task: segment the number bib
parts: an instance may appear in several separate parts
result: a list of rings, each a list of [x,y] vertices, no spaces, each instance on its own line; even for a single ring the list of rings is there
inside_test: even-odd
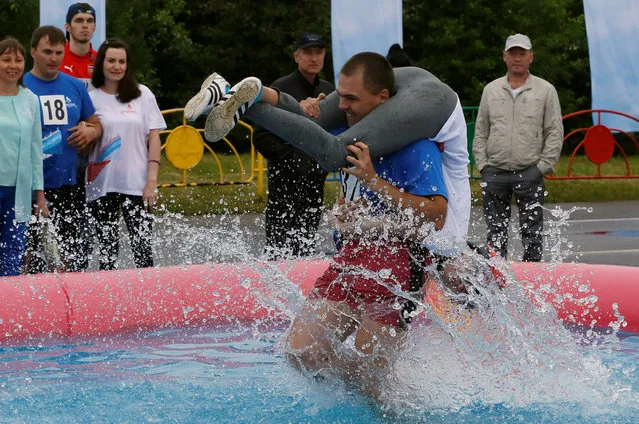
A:
[[[42,95],[40,99],[42,109],[43,123],[45,125],[68,125],[68,112],[64,95]]]
[[[353,201],[358,199],[362,196],[360,195],[361,189],[361,185],[358,179],[354,176],[344,172],[340,170],[341,174],[341,184],[342,192],[346,201]]]

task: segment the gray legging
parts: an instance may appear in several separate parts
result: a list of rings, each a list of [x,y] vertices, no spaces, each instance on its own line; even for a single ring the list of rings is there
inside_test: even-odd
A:
[[[395,151],[419,139],[434,138],[440,131],[455,109],[458,99],[455,92],[429,72],[420,68],[413,67],[395,68],[396,92],[388,101],[381,104],[360,121],[339,135],[332,135],[329,130],[347,127],[345,113],[338,109],[339,97],[335,91],[320,102],[320,118],[316,120],[307,118],[296,100],[285,93],[280,93],[280,100],[277,107],[258,102],[248,109],[245,116],[314,158],[326,171],[335,171],[346,165],[345,159],[348,153],[345,146],[356,141],[363,141],[368,145],[372,157],[378,157]]]

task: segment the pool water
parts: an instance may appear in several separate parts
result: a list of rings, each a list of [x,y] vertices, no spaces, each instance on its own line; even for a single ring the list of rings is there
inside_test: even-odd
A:
[[[639,422],[639,411],[636,394],[639,390],[639,336],[620,337],[606,347],[597,341],[579,346],[579,354],[591,361],[590,369],[557,369],[554,378],[538,375],[538,381],[526,381],[514,375],[511,382],[499,382],[486,374],[495,372],[490,365],[485,373],[479,363],[463,363],[464,352],[450,348],[456,341],[432,323],[415,330],[430,341],[419,348],[413,346],[409,355],[398,363],[395,379],[403,383],[393,395],[389,406],[381,407],[336,382],[309,380],[291,368],[279,352],[284,329],[224,327],[195,330],[174,330],[97,340],[76,340],[66,343],[50,343],[29,347],[0,347],[0,423],[58,423],[81,422],[117,423],[284,423],[384,423],[388,422],[477,423],[493,422],[620,423]],[[599,382],[602,387],[591,387],[593,381]]]

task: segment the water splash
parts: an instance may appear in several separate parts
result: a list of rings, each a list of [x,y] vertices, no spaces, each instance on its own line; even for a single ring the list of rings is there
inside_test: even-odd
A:
[[[570,225],[569,220],[571,215],[578,211],[586,211],[592,214],[592,208],[588,207],[584,207],[574,206],[567,210],[564,210],[558,205],[551,209],[542,206],[542,208],[550,213],[550,219],[546,219],[546,230],[543,232],[546,237],[545,244],[550,247],[551,257],[550,262],[555,263],[560,263],[566,260],[567,257],[574,252],[574,243],[568,239],[566,235],[566,230]]]
[[[461,304],[473,303],[472,326],[441,319],[426,302],[418,302],[425,317],[410,329],[407,349],[400,355],[384,388],[386,412],[405,418],[469,411],[479,408],[534,411],[552,408],[562,417],[575,417],[569,409],[578,407],[580,416],[598,417],[619,407],[627,408],[629,414],[639,416],[636,406],[639,402],[632,381],[636,380],[638,360],[628,364],[618,362],[615,355],[621,347],[616,333],[623,328],[623,317],[619,315],[610,334],[602,335],[590,329],[584,332],[569,331],[559,322],[552,306],[536,296],[532,302],[525,288],[513,282],[507,264],[498,265],[512,283],[501,289],[487,279],[469,271],[464,275],[477,288],[477,292],[470,292]],[[266,285],[259,289],[259,300],[269,308],[282,310],[289,318],[298,314],[304,301],[297,287],[286,276],[286,270],[264,260],[261,252],[263,225],[258,217],[231,215],[192,217],[166,213],[156,219],[154,252],[158,263],[165,265],[180,265],[193,263],[238,262],[246,264],[259,273]],[[547,221],[546,237],[554,262],[563,262],[574,247],[565,235],[570,214],[587,208],[574,207],[565,211],[557,207],[548,210],[553,218]],[[284,364],[286,378],[272,381],[280,389],[288,384],[291,396],[298,400],[310,392],[299,388],[309,384]],[[309,415],[320,414],[324,404],[320,401],[306,410]],[[254,338],[261,339],[265,330],[257,324],[250,328]],[[473,262],[486,265],[487,261],[471,252],[467,253]],[[313,385],[315,391],[332,390],[336,385]],[[120,267],[130,266],[127,254],[121,254]],[[578,291],[588,294],[588,288],[584,281]],[[274,352],[283,353],[281,340]],[[353,353],[352,341],[343,347]],[[467,314],[467,310],[458,310],[459,315]],[[189,306],[185,306],[184,314],[189,314]],[[381,282],[382,273],[375,277]]]
[[[568,331],[559,321],[553,308],[543,304],[535,304],[520,284],[512,283],[502,290],[482,284],[476,284],[479,294],[473,299],[475,310],[461,310],[456,313],[471,317],[466,321],[442,319],[431,313],[432,323],[411,328],[410,345],[396,365],[386,387],[385,394],[390,409],[410,415],[435,412],[468,410],[480,405],[501,405],[507,408],[524,409],[535,408],[539,405],[568,410],[578,405],[586,415],[601,416],[623,405],[637,413],[636,403],[639,398],[633,391],[631,376],[635,371],[633,367],[621,367],[620,371],[602,359],[601,351],[616,352],[620,342],[616,336],[608,335],[598,340]]]

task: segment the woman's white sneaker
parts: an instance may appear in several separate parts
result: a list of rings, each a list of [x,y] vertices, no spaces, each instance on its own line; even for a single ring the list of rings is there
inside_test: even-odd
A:
[[[207,140],[214,142],[224,138],[234,127],[238,120],[240,120],[248,108],[259,99],[262,89],[262,83],[257,77],[247,77],[231,88],[229,92],[215,105],[207,118],[204,133]]]
[[[213,108],[230,89],[230,85],[221,75],[214,73],[207,77],[204,81],[199,92],[191,98],[184,108],[184,116],[189,121],[194,121],[200,116],[204,114],[208,114]]]

